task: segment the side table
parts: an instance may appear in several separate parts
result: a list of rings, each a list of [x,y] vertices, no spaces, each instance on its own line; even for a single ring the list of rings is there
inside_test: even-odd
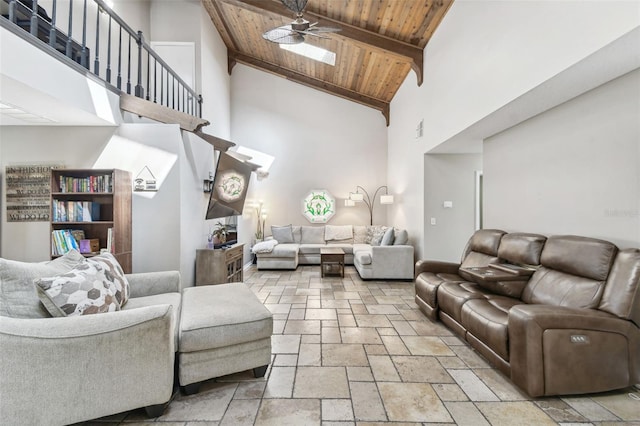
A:
[[[342,277],[344,277],[344,270],[345,260],[344,262],[345,252],[340,248],[321,248],[320,252],[321,256],[321,276],[324,277],[328,274],[332,274],[334,269],[337,269],[337,273]]]

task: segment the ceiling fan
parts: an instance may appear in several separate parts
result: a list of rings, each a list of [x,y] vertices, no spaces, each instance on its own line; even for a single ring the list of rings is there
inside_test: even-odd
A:
[[[308,0],[281,0],[284,6],[296,14],[296,19],[290,24],[271,29],[262,34],[263,38],[271,42],[282,44],[299,44],[305,41],[305,35],[309,35],[321,38],[328,38],[321,33],[334,33],[340,31],[341,28],[316,26],[319,23],[311,23],[303,18],[303,12]]]

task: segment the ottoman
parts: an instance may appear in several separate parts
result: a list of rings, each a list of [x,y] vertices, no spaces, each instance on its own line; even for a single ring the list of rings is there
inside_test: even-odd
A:
[[[187,288],[183,289],[178,351],[178,376],[180,385],[184,387],[185,393],[190,394],[197,392],[201,381],[250,369],[254,370],[255,377],[263,377],[271,360],[271,337],[273,329],[272,313],[261,303],[253,292],[243,283],[231,283]]]

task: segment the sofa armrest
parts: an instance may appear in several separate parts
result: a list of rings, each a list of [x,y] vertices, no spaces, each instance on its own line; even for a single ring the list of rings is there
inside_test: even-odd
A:
[[[181,284],[180,273],[177,271],[161,271],[159,272],[154,272],[127,274],[126,276],[129,283],[131,292],[130,297],[140,297],[173,292],[181,293]]]
[[[640,381],[640,330],[631,322],[598,310],[545,305],[517,305],[510,310],[508,324],[511,377],[514,382],[532,396],[601,392],[628,386]]]
[[[173,327],[170,305],[158,305],[125,311],[74,317],[27,319],[0,317],[0,359],[2,364],[0,410],[0,424],[71,424],[141,407],[168,402],[172,393],[174,356]]]
[[[372,246],[371,250],[373,277],[377,278],[396,279],[405,279],[409,280],[413,279],[414,273],[414,250],[413,246],[407,245],[393,245],[391,246]]]
[[[420,273],[427,272],[438,273],[457,274],[460,267],[460,263],[445,262],[441,261],[425,260],[419,260],[415,265],[415,276],[417,277]]]

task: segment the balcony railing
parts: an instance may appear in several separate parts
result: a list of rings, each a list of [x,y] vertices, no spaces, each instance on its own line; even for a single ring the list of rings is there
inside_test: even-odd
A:
[[[130,94],[194,116],[201,117],[202,96],[196,93],[147,43],[141,31],[135,31],[104,2],[99,0],[0,0],[4,17],[56,51],[55,55],[62,54],[76,62],[113,87]]]

